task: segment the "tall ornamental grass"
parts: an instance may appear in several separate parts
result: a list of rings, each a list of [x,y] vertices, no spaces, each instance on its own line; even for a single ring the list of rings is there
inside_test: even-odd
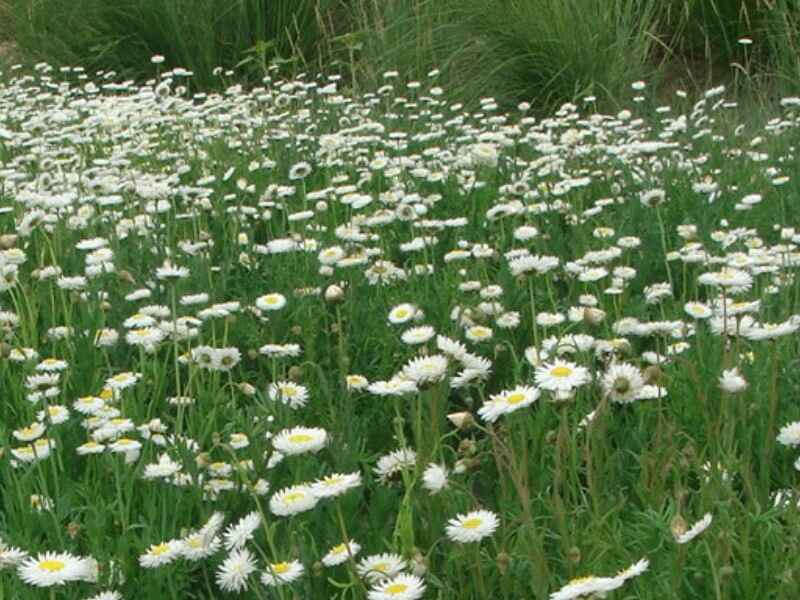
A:
[[[800,9],[794,0],[305,0],[236,0],[229,2],[209,0],[75,0],[0,0],[0,41],[12,38],[25,62],[83,66],[89,71],[114,71],[139,82],[176,66],[193,71],[192,85],[199,89],[221,88],[234,81],[255,84],[276,65],[285,73],[321,71],[340,74],[351,90],[379,89],[385,72],[397,71],[407,81],[424,79],[432,71],[440,72],[439,84],[448,89],[452,99],[476,107],[480,98],[492,96],[506,109],[524,101],[532,103],[535,111],[542,115],[564,103],[593,95],[602,110],[622,106],[631,96],[630,84],[642,78],[657,90],[656,99],[667,102],[670,91],[682,88],[698,96],[707,88],[725,84],[742,98],[756,97],[761,103],[795,93],[800,76]],[[165,57],[165,65],[156,68],[148,62],[155,53]]]
[[[257,76],[267,67],[275,63],[305,67],[315,59],[318,39],[317,15],[329,2],[325,0],[233,0],[225,3],[212,0],[122,0],[114,2],[103,0],[7,0],[10,26],[15,41],[30,60],[42,60],[58,65],[80,65],[89,70],[113,71],[138,79],[146,78],[154,72],[149,60],[152,55],[163,55],[167,60],[163,68],[181,67],[194,72],[193,83],[200,88],[212,87],[218,83],[216,67],[231,69],[239,65],[246,74]]]

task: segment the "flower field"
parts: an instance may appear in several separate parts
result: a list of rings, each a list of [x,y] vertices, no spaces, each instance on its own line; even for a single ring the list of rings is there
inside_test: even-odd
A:
[[[488,97],[473,112],[448,101],[434,70],[425,81],[406,82],[390,71],[379,88],[354,98],[340,91],[336,76],[272,81],[249,91],[233,84],[223,93],[189,93],[190,73],[177,68],[142,86],[43,65],[0,88],[0,599],[246,598],[292,600],[536,599],[795,598],[800,574],[798,491],[800,431],[800,218],[797,156],[800,98],[784,98],[770,121],[755,123],[716,87],[694,102],[680,92],[672,105],[654,106],[642,81],[628,111],[600,115],[589,98],[539,119],[523,104],[507,115]]]

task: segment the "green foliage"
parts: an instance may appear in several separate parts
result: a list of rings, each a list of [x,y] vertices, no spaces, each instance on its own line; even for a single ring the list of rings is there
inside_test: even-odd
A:
[[[259,78],[264,75],[264,66],[276,63],[306,66],[316,58],[316,44],[319,38],[317,13],[325,10],[326,0],[234,0],[227,2],[212,0],[123,0],[112,2],[105,0],[8,0],[12,31],[17,43],[30,60],[41,60],[56,65],[81,65],[89,71],[115,71],[122,76],[143,80],[157,72],[149,62],[152,55],[162,55],[167,59],[162,68],[179,67],[193,71],[195,85],[202,88],[214,87],[220,82],[214,68],[231,69],[237,65],[251,67],[250,74]]]
[[[335,39],[339,60],[353,69],[359,81],[375,85],[384,71],[395,69],[409,79],[422,77],[430,70],[439,67],[450,94],[464,101],[492,95],[504,103],[530,101],[543,113],[560,104],[591,93],[608,108],[628,97],[629,83],[644,78],[668,90],[681,86],[698,93],[714,84],[728,81],[746,94],[762,95],[796,88],[798,80],[798,8],[791,0],[767,3],[762,0],[671,0],[666,2],[625,0],[604,1],[550,0],[466,0],[462,2],[417,0],[363,1],[351,3],[349,17],[352,29]],[[749,46],[739,42],[744,36],[754,40]]]
[[[597,96],[601,108],[614,108],[630,97],[630,83],[642,78],[668,92],[680,87],[696,93],[720,83],[732,84],[744,97],[752,95],[762,103],[777,94],[796,90],[800,77],[800,10],[795,0],[424,0],[234,0],[226,3],[215,0],[3,0],[0,4],[0,39],[12,36],[28,62],[44,61],[56,65],[81,65],[89,71],[113,71],[142,82],[160,71],[148,62],[154,53],[167,57],[161,71],[178,66],[194,72],[193,87],[203,89],[223,87],[233,80],[256,84],[277,65],[283,72],[316,71],[341,72],[352,89],[375,89],[381,85],[383,72],[397,70],[405,80],[421,79],[434,69],[441,72],[439,82],[448,88],[452,99],[470,102],[491,95],[507,106],[528,100],[540,113],[587,95]]]
[[[532,101],[536,106],[549,106],[588,95],[595,95],[615,104],[624,98],[631,82],[649,76],[653,70],[650,64],[654,42],[652,35],[656,14],[652,3],[640,8],[640,3],[629,0],[569,0],[562,2],[547,0],[507,0],[491,3],[480,0],[468,0],[464,5],[467,12],[467,36],[474,41],[470,59],[466,63],[474,66],[470,76],[489,90],[498,89],[500,99]]]

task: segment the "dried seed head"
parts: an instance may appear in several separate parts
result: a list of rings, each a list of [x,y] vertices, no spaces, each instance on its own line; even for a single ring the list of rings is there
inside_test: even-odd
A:
[[[687,530],[688,526],[685,520],[681,515],[676,515],[671,521],[670,525],[670,529],[674,537],[677,538],[684,534]]]
[[[302,379],[302,368],[295,365],[289,368],[288,374],[288,378],[292,381],[296,383],[300,382]]]
[[[664,375],[662,369],[656,365],[653,365],[648,367],[644,370],[643,375],[644,379],[647,384],[657,384],[662,381]]]

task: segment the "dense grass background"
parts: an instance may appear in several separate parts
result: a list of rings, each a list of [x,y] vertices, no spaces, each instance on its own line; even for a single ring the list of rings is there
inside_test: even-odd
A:
[[[641,77],[658,84],[663,96],[679,88],[698,91],[723,82],[762,102],[795,89],[800,79],[800,9],[794,0],[391,0],[238,0],[222,3],[211,0],[0,0],[0,39],[14,40],[23,61],[85,66],[89,70],[111,70],[141,81],[158,72],[148,61],[155,53],[166,57],[165,67],[183,67],[194,72],[193,86],[218,89],[230,82],[214,68],[237,69],[237,79],[257,83],[273,66],[288,74],[319,70],[339,70],[354,88],[374,87],[385,71],[397,69],[407,79],[421,78],[434,68],[442,70],[442,83],[461,100],[470,101],[490,95],[505,103],[529,101],[542,111],[585,95],[595,95],[604,109],[622,104],[630,95],[628,85]]]

